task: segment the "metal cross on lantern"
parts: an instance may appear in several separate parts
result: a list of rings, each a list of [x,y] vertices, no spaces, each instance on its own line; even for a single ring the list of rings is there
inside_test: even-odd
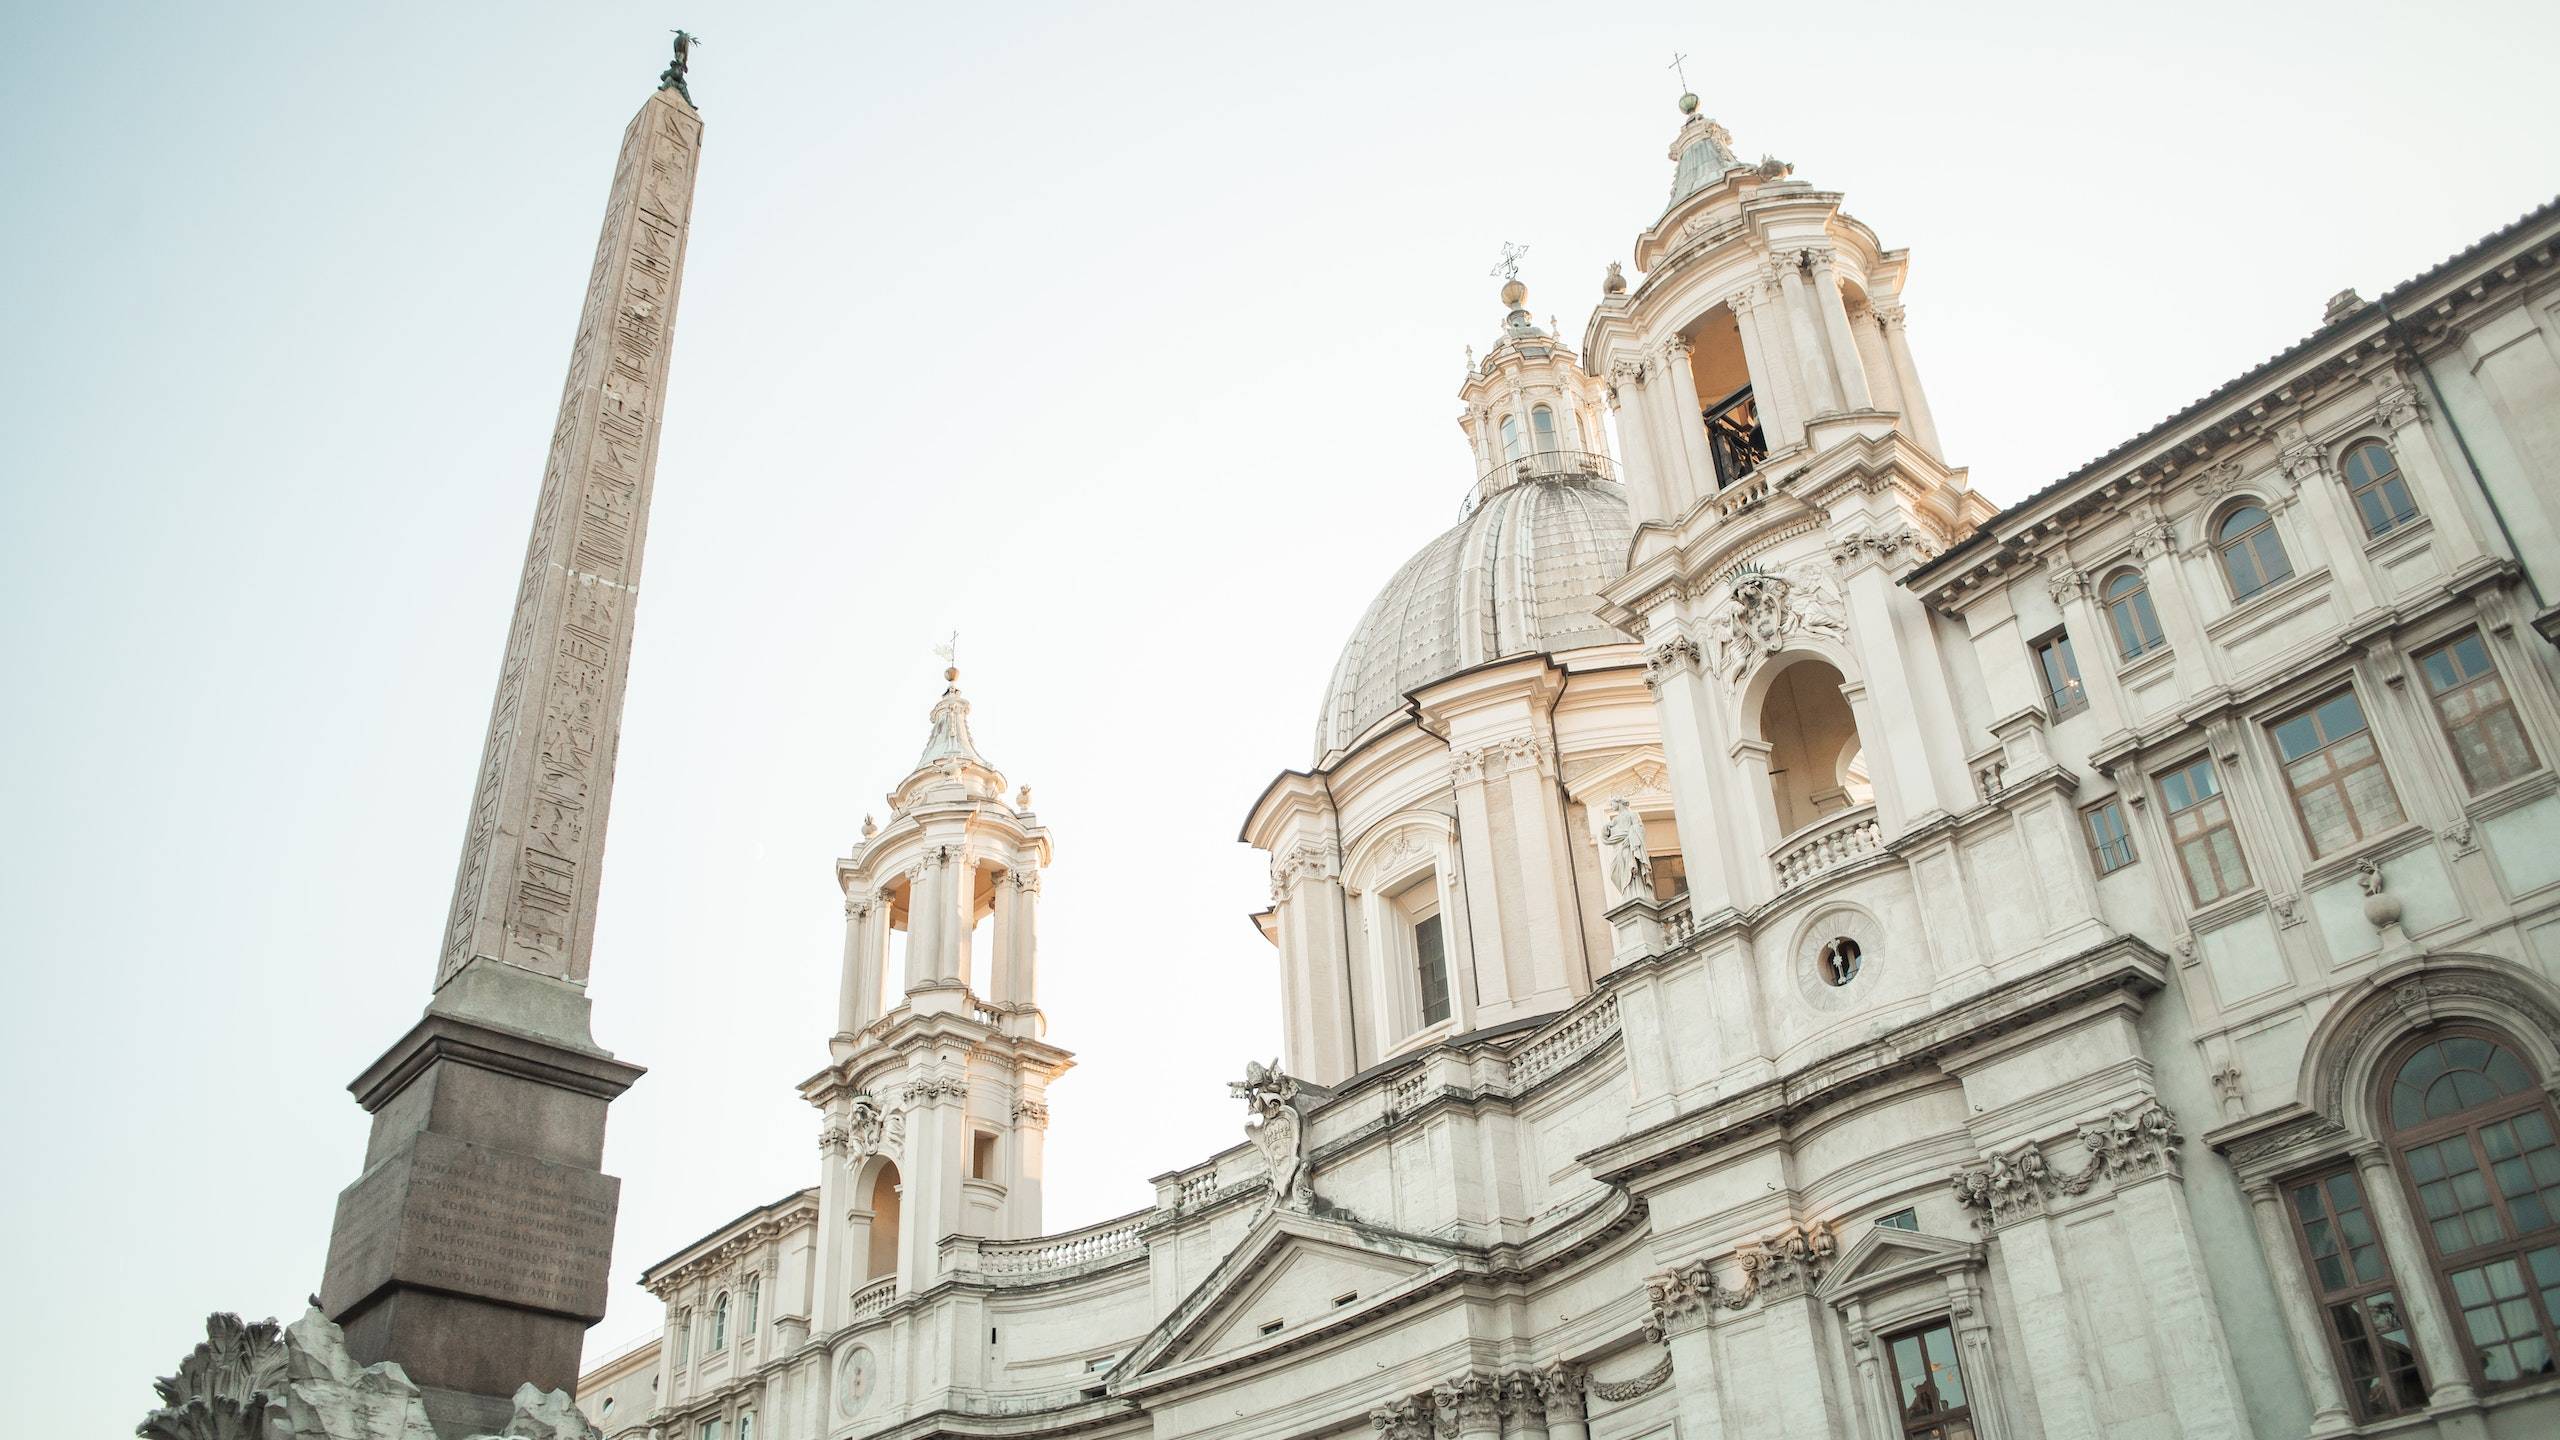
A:
[[[1503,242],[1501,258],[1490,273],[1494,277],[1509,281],[1518,279],[1520,261],[1530,247],[1526,245]]]
[[[1686,84],[1684,63],[1686,58],[1685,53],[1675,52],[1673,59],[1666,68],[1673,68],[1681,84],[1682,89],[1685,93],[1689,88]]]

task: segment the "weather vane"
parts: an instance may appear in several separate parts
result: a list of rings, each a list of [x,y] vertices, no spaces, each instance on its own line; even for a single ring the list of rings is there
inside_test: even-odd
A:
[[[1508,281],[1517,280],[1519,272],[1519,262],[1530,246],[1504,242],[1500,259],[1495,267],[1489,272],[1492,276]]]
[[[1667,68],[1673,68],[1680,81],[1682,89],[1685,93],[1690,88],[1686,85],[1684,64],[1686,57],[1685,53],[1675,52],[1673,59]]]
[[[945,661],[947,667],[956,669],[957,632],[955,628],[944,642],[934,647],[934,653]]]

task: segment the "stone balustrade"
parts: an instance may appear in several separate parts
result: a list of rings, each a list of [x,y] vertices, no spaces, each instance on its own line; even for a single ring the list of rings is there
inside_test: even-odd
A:
[[[1104,1221],[1077,1231],[1019,1241],[983,1242],[979,1248],[979,1270],[990,1278],[1044,1277],[1084,1269],[1144,1252],[1140,1228],[1152,1210]]]
[[[1595,1002],[1574,1009],[1528,1041],[1512,1056],[1511,1069],[1516,1086],[1523,1091],[1591,1052],[1620,1032],[1619,999],[1613,990],[1595,997]]]
[[[897,1277],[891,1276],[870,1283],[854,1293],[849,1308],[849,1319],[856,1323],[881,1317],[895,1304],[899,1293]]]
[[[1772,852],[1778,887],[1782,891],[1801,885],[1824,873],[1881,851],[1883,847],[1875,809],[1872,804],[1836,813],[1782,841]]]

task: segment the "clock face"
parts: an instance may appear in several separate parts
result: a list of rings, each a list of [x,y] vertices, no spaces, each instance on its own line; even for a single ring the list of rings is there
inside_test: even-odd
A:
[[[859,1415],[873,1389],[875,1362],[872,1352],[865,1347],[857,1346],[847,1352],[841,1360],[840,1403],[843,1413],[848,1416]]]

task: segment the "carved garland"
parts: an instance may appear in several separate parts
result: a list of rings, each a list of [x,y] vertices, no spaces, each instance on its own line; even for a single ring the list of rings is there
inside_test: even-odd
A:
[[[2171,1112],[2154,1099],[2115,1109],[2103,1119],[2080,1127],[2078,1137],[2088,1156],[2077,1171],[2063,1172],[2051,1167],[2041,1145],[2031,1140],[1987,1157],[1984,1164],[1953,1172],[1949,1181],[1960,1204],[1977,1211],[1976,1225],[1987,1230],[2004,1221],[2041,1213],[2049,1198],[2081,1195],[2102,1179],[2122,1180],[2155,1170],[2175,1174],[2176,1150],[2184,1139]]]

